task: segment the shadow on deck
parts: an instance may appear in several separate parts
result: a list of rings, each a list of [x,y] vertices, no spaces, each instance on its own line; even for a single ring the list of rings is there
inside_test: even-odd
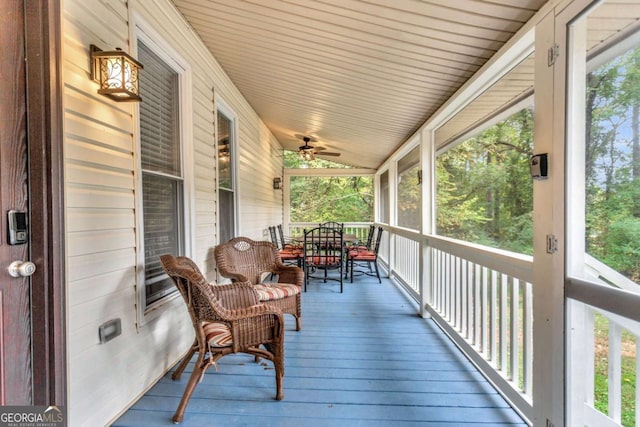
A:
[[[270,361],[255,363],[250,355],[231,355],[220,360],[218,372],[210,368],[190,399],[182,426],[331,426],[483,426],[526,426],[526,424],[431,320],[418,317],[416,304],[388,279],[378,284],[376,278],[357,278],[352,285],[345,280],[344,294],[339,294],[339,284],[311,282],[303,298],[303,330],[296,333],[294,319],[287,315],[285,354],[284,401],[275,401],[275,377]],[[169,426],[191,371],[189,366],[180,381],[172,381],[169,372],[113,425],[118,426]]]

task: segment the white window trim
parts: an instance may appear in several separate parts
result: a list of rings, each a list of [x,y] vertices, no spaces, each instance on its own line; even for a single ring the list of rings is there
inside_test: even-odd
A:
[[[185,256],[191,256],[193,252],[192,225],[194,221],[194,212],[193,189],[194,183],[192,167],[193,162],[192,131],[192,83],[191,68],[186,60],[138,13],[130,10],[130,38],[131,42],[130,51],[133,57],[138,57],[137,46],[139,39],[166,63],[178,73],[179,105],[179,124],[183,191],[184,243]],[[144,233],[143,218],[140,214],[143,208],[141,162],[140,118],[139,104],[135,109],[133,118],[134,122],[135,138],[134,156],[135,162],[134,171],[135,185],[136,231],[137,255],[136,288],[136,304],[137,328],[142,327],[160,316],[167,308],[180,302],[178,291],[160,299],[149,307],[145,307],[145,276]],[[144,92],[141,96],[144,103]]]
[[[216,122],[215,133],[216,149],[218,144],[218,128],[217,117],[218,111],[231,120],[233,136],[230,147],[232,155],[230,160],[232,168],[232,189],[234,196],[234,231],[237,236],[241,235],[242,231],[240,228],[240,193],[239,172],[238,174],[240,152],[238,116],[225,100],[215,93],[214,97],[215,101],[215,118]],[[216,183],[218,183],[216,190],[216,206],[220,207],[219,186],[219,174],[218,161],[216,156]],[[220,233],[220,221],[216,220],[216,234],[219,239]],[[220,218],[219,208],[217,208],[216,217]]]

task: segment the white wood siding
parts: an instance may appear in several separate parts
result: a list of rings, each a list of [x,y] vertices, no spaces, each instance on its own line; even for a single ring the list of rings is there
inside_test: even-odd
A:
[[[89,44],[105,49],[119,47],[131,52],[129,16],[139,16],[188,63],[191,71],[191,128],[189,132],[192,164],[187,165],[186,176],[191,189],[191,255],[210,278],[214,275],[211,249],[217,244],[215,145],[213,121],[213,89],[237,115],[239,158],[239,233],[257,239],[262,239],[267,226],[282,222],[282,191],[272,189],[272,178],[283,174],[280,145],[169,0],[144,1],[65,0],[63,17],[66,228],[68,281],[69,425],[92,426],[108,424],[129,406],[169,368],[189,346],[194,335],[181,299],[175,298],[163,306],[161,315],[138,328],[136,278],[136,202],[135,175],[137,137],[134,118],[138,108],[133,104],[116,103],[97,94],[97,85],[89,80]],[[98,325],[113,318],[122,318],[122,335],[105,344],[99,344]]]

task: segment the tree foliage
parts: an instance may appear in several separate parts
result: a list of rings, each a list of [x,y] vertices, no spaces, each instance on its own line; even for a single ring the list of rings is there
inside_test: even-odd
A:
[[[290,217],[292,222],[313,222],[317,223],[326,221],[349,222],[373,222],[373,181],[371,177],[355,176],[329,176],[291,176],[290,181]],[[309,162],[303,160],[294,152],[285,152],[285,167],[294,168],[308,167],[315,168],[349,168],[347,166],[321,159],[317,159]]]
[[[531,109],[524,109],[478,135],[465,141],[438,157],[436,164],[437,196],[437,233],[446,236],[523,253],[532,253],[532,186],[529,170],[529,162],[533,145],[533,118]]]
[[[633,49],[594,70],[587,75],[585,163],[586,195],[586,251],[636,282],[640,280],[640,94],[640,49]]]

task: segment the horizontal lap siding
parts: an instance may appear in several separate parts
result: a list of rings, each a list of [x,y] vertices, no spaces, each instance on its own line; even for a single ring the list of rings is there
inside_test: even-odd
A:
[[[130,51],[127,1],[87,0],[65,0],[63,13],[65,169],[69,377],[69,406],[70,426],[106,425],[128,407],[172,365],[192,341],[193,332],[182,301],[176,298],[164,306],[162,315],[139,328],[136,311],[137,300],[136,172],[135,104],[113,102],[97,93],[97,84],[89,80],[89,45],[94,44],[106,51],[118,47]],[[192,256],[208,277],[215,277],[211,250],[216,243],[216,213],[217,207],[212,88],[237,115],[240,175],[238,192],[241,233],[259,239],[268,226],[282,221],[281,192],[272,190],[272,177],[281,176],[282,161],[278,143],[168,0],[129,2],[139,15],[190,65],[191,123],[186,170],[191,210]],[[98,326],[114,317],[122,319],[122,335],[104,345],[99,343]]]

